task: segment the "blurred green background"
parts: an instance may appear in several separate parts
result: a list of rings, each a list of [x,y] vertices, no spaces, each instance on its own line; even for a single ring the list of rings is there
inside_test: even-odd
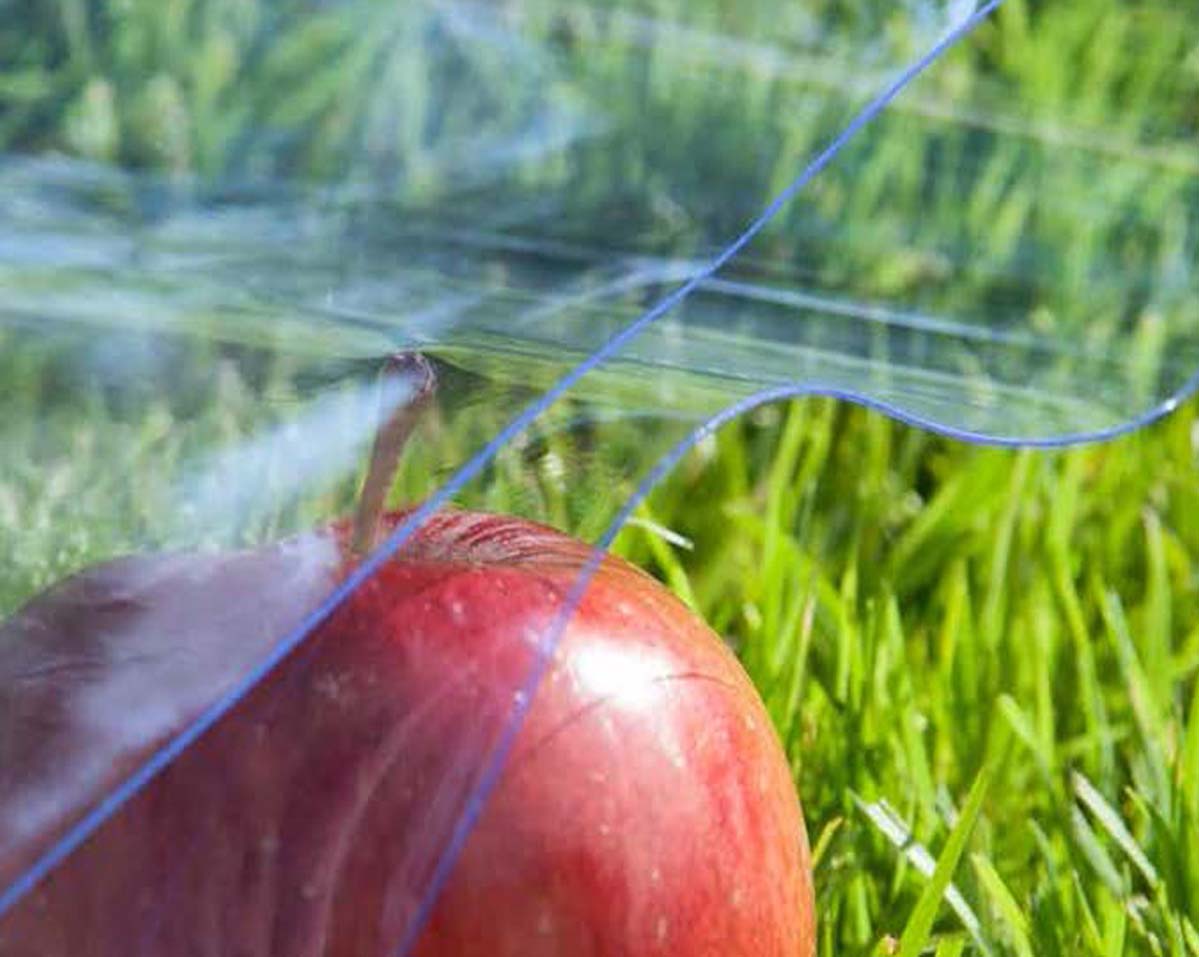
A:
[[[702,443],[654,494],[618,542],[621,551],[660,575],[734,644],[769,705],[794,765],[817,857],[821,954],[1199,955],[1199,416],[1193,401],[1153,428],[1103,445],[1062,452],[986,450],[944,440],[833,401],[810,400],[763,408]],[[991,301],[1031,311],[1040,331],[1120,346],[1119,363],[1141,370],[1122,384],[1095,381],[1094,395],[1148,401],[1194,370],[1196,211],[1199,207],[1199,23],[1185,4],[1107,0],[1051,3],[1009,0],[998,16],[900,101],[875,130],[762,238],[749,267],[943,312]],[[404,22],[382,4],[324,5],[248,0],[6,0],[0,8],[0,150],[17,156],[64,156],[142,171],[170,193],[206,182],[369,182],[372,196],[420,211],[445,197],[444,158],[423,152],[427,124],[501,127],[518,102],[440,103],[437,63],[388,55]],[[525,3],[525,30],[544,39],[618,119],[626,137],[579,169],[538,160],[477,188],[508,191],[522,203],[565,178],[580,186],[572,214],[528,227],[565,243],[579,224],[597,223],[598,239],[678,255],[699,254],[735,232],[887,71],[919,50],[918,3],[739,3],[649,1],[623,8],[631,23],[685,21],[703,35],[767,44],[779,34],[817,39],[786,48],[786,70],[761,70],[761,49],[752,47],[734,85],[705,82],[703,57],[685,85],[654,80],[656,62],[678,75],[696,36],[659,28],[627,43],[600,11],[579,5]],[[190,448],[250,433],[278,413],[255,397],[294,394],[297,368],[239,357],[220,377],[148,401],[76,384],[35,326],[0,323],[0,554],[6,556],[0,611],[85,563],[149,541],[174,470]],[[474,504],[536,512],[590,534],[586,501],[626,489],[636,436],[592,462],[583,437],[563,427],[504,457]],[[414,497],[502,419],[479,402],[469,435],[442,428],[406,464],[397,499]],[[348,478],[318,501],[245,532],[258,538],[345,507],[355,483]],[[585,186],[627,180],[627,204],[605,222],[613,191]],[[578,481],[567,496],[551,476],[553,461],[569,462]],[[3,274],[10,297],[30,279],[10,263]],[[120,446],[130,458],[118,477],[104,450]],[[569,133],[574,114],[568,89],[557,121]],[[830,34],[858,39],[829,51],[818,40]],[[484,77],[497,63],[458,64]]]

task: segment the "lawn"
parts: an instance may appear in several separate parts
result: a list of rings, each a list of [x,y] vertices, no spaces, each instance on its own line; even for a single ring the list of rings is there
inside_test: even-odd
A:
[[[420,129],[503,131],[528,128],[521,96],[495,103],[437,99],[442,58],[385,57],[382,5],[358,4],[362,22],[288,2],[15,0],[0,26],[0,126],[5,194],[37,193],[39,206],[0,209],[6,234],[35,222],[72,242],[0,259],[0,614],[76,567],[134,548],[268,539],[348,508],[362,463],[362,397],[389,329],[363,281],[362,324],[313,304],[343,264],[323,240],[361,210],[339,199],[297,233],[291,220],[258,218],[230,233],[192,219],[166,236],[146,228],[220,180],[272,211],[276,181],[367,183],[369,248],[403,252],[404,310],[477,295],[488,314],[429,350],[444,362],[443,407],[405,463],[395,500],[423,497],[568,364],[670,289],[670,275],[608,294],[601,268],[610,253],[692,262],[732,236],[922,41],[892,3],[815,1],[802,4],[640,2],[612,22],[585,5],[528,4],[525,31],[550,39],[574,87],[551,97],[553,135],[589,137],[572,95],[595,94],[618,132],[600,149],[540,155],[492,177],[469,156],[428,153]],[[827,397],[766,404],[699,443],[650,495],[615,547],[662,578],[734,645],[767,703],[794,767],[815,853],[821,955],[1199,955],[1199,404],[1191,400],[1148,429],[1070,450],[978,448]],[[464,504],[526,512],[593,539],[653,461],[708,413],[800,368],[836,387],[858,384],[861,366],[828,373],[820,356],[869,356],[876,392],[960,428],[1034,435],[1110,426],[1178,389],[1199,366],[1199,150],[1199,25],[1178,4],[1010,0],[996,17],[895,103],[722,277],[739,288],[800,290],[1003,326],[1010,340],[925,337],[803,319],[782,331],[769,310],[709,287],[640,352],[566,399],[457,498]],[[712,363],[723,376],[645,375],[640,364],[670,357],[671,327],[693,336],[687,357]],[[462,270],[446,267],[447,246],[412,239],[476,226],[485,211],[490,238]],[[123,273],[101,239],[115,224],[136,223],[152,268]],[[54,155],[139,169],[151,186],[95,185],[94,166],[22,166]],[[509,341],[505,324],[535,305],[556,307],[535,343]],[[794,44],[778,64],[763,53],[778,31],[804,37],[808,21],[840,45]],[[259,456],[229,462],[220,451],[266,433],[278,439]],[[353,440],[337,447],[292,428],[316,422]],[[391,116],[382,91],[401,91],[419,117]],[[731,19],[743,44],[701,54]],[[1038,389],[995,393],[969,391],[986,378]],[[464,200],[443,214],[449,168]],[[298,458],[310,468],[297,484],[277,463]],[[209,486],[188,485],[199,461],[211,465]],[[571,202],[545,215],[538,201],[565,193]],[[643,27],[686,18],[693,33]],[[498,65],[479,58],[464,68],[497,77]],[[1078,349],[1028,346],[1025,333]],[[904,370],[934,369],[936,388]],[[574,312],[552,298],[567,287]],[[93,350],[98,326],[112,349]]]

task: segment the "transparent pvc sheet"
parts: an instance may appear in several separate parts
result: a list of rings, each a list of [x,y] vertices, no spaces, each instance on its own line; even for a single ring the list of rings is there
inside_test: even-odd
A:
[[[1171,143],[1188,135],[1184,108],[1177,129],[1121,132],[1127,139],[1008,117],[1002,74],[986,89],[955,88],[952,55],[882,112],[883,99],[975,22],[964,4],[759,4],[725,10],[543,5],[275,5],[256,27],[275,100],[257,105],[214,176],[183,180],[19,156],[4,163],[0,270],[5,400],[2,471],[7,480],[0,674],[0,902],[4,953],[168,953],[239,948],[266,953],[525,953],[545,914],[530,908],[497,916],[454,882],[464,872],[500,889],[528,877],[529,858],[470,839],[510,764],[547,762],[554,730],[595,709],[618,724],[561,742],[556,772],[582,789],[602,762],[672,752],[647,715],[665,707],[678,662],[642,653],[632,670],[566,656],[558,642],[623,580],[588,547],[509,523],[438,511],[444,504],[543,521],[583,542],[607,545],[635,500],[706,429],[755,403],[810,391],[841,395],[966,438],[1043,443],[1102,436],[1161,413],[1191,388],[1196,367],[1194,173]],[[391,501],[400,510],[355,549],[354,503],[383,422],[416,410]],[[638,800],[643,819],[616,819],[617,836],[630,844],[669,830],[673,803]],[[297,65],[312,46],[340,67],[311,84]],[[431,399],[411,359],[386,372],[394,353],[425,355],[436,379]],[[1090,202],[1056,187],[1083,176],[1095,185]],[[568,920],[544,946],[574,953]],[[673,802],[688,794],[685,769],[674,778]],[[548,838],[529,821],[528,848]],[[1103,253],[1079,260],[1080,240]]]

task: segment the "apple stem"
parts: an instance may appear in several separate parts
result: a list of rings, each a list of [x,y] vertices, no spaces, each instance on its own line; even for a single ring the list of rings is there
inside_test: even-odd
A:
[[[406,444],[436,388],[437,379],[432,365],[422,354],[402,351],[388,358],[380,375],[380,396],[384,419],[375,436],[369,467],[361,490],[353,523],[351,547],[360,558],[377,546],[387,495],[397,475],[401,455]],[[391,409],[396,391],[403,397],[398,405]]]

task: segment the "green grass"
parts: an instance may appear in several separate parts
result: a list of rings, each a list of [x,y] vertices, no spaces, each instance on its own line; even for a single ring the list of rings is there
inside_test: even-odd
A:
[[[891,953],[885,940],[898,939],[904,955],[969,937],[966,953],[1192,954],[1199,915],[1199,684],[1199,525],[1199,417],[1193,403],[1158,427],[1111,444],[1061,453],[985,451],[935,439],[871,414],[822,401],[764,410],[759,421],[726,430],[705,456],[695,455],[651,498],[653,520],[691,541],[691,550],[656,544],[642,527],[624,532],[623,550],[684,586],[704,615],[735,643],[771,710],[795,765],[817,856],[823,954]],[[964,853],[953,837],[983,774],[990,779]],[[943,901],[943,861],[962,857],[951,875],[965,912]],[[929,880],[938,881],[936,921],[928,913]],[[690,502],[714,502],[697,517]]]
[[[969,448],[827,400],[766,406],[700,445],[650,498],[617,548],[662,577],[735,646],[767,703],[796,772],[815,851],[822,955],[1199,955],[1199,408],[1193,401],[1150,430],[1099,446],[1057,453]],[[1050,4],[1009,0],[1004,13],[907,96],[752,248],[745,271],[952,314],[980,303],[1018,301],[1037,330],[1100,344],[1121,341],[1117,365],[1042,367],[1040,381],[1095,402],[1142,402],[1194,366],[1169,335],[1199,323],[1194,277],[1199,37],[1183,5],[1094,0]],[[404,90],[410,103],[433,64],[382,59],[369,23],[306,15],[297,4],[227,3],[216,0],[133,0],[120,4],[22,0],[0,26],[0,140],[8,151],[55,152],[179,174],[325,177],[333,170],[381,177],[404,203],[435,205],[447,184],[420,175],[419,116],[390,128],[384,91]],[[75,379],[82,345],[4,318],[0,351],[0,613],[77,567],[136,547],[257,541],[347,509],[362,462],[347,451],[328,483],[278,509],[289,478],[268,460],[249,463],[238,484],[254,493],[212,518],[174,514],[180,488],[214,450],[298,419],[322,396],[342,429],[363,428],[357,396],[370,371],[196,340],[153,356],[134,380]],[[636,51],[579,6],[560,19],[550,5],[534,28],[559,36],[574,78],[609,107],[630,136],[584,169],[523,168],[501,184],[520,204],[576,175],[578,209],[534,227],[562,232],[593,221],[612,177],[629,183],[637,241],[654,250],[691,254],[730,234],[844,118],[859,94],[855,65],[797,49],[794,73],[779,77],[731,66],[738,83],[666,82],[690,54],[686,43],[657,38],[644,77],[629,66]],[[594,396],[566,404],[460,497],[464,504],[536,515],[589,537],[681,425],[579,427],[573,416],[604,411]],[[466,397],[423,431],[396,489],[397,501],[420,497],[534,392],[530,382],[478,382],[462,372],[447,394]],[[861,15],[863,31],[906,53],[910,42],[884,4],[815,2],[804,7],[828,24]],[[7,302],[68,284],[31,267],[0,276]],[[388,134],[390,162],[416,174],[399,186],[393,170],[354,167],[362,142]],[[779,5],[756,3],[740,19],[751,40],[770,37]],[[241,311],[187,319],[228,339]],[[714,1],[687,15],[704,28],[719,29],[723,7]],[[1010,376],[1029,356],[1003,352],[985,372]],[[274,458],[300,454],[306,439],[285,432]],[[477,115],[469,102],[445,121],[466,126]],[[666,0],[636,6],[665,17],[675,9]],[[632,405],[650,393],[634,388],[611,404]],[[813,89],[836,93],[808,109]],[[706,163],[690,163],[703,136]]]

